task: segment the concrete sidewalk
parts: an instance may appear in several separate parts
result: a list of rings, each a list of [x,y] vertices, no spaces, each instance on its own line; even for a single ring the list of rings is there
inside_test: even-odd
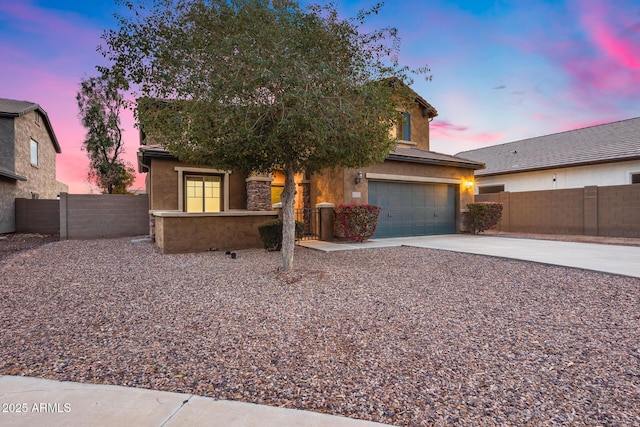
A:
[[[364,243],[338,243],[318,241],[301,241],[299,245],[327,252],[400,246],[420,247],[508,258],[583,269],[640,278],[640,247],[557,241],[461,234],[448,235],[426,236],[400,238],[374,239]]]
[[[195,427],[202,426],[284,427],[303,426],[326,427],[353,427],[382,426],[382,424],[312,412],[295,410],[233,401],[223,401],[193,395],[107,385],[98,385],[56,381],[37,378],[13,376],[0,376],[0,425],[4,427],[25,426],[90,426],[94,427],[103,426]]]

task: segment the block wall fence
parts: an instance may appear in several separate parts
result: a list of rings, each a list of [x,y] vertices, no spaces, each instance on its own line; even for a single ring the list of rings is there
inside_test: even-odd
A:
[[[16,231],[26,233],[60,234],[60,240],[73,239],[85,239],[145,235],[149,234],[149,207],[147,195],[80,195],[61,193],[60,200],[50,200],[16,199]]]
[[[492,194],[475,195],[475,202],[499,202],[503,204],[503,216],[497,227],[498,231],[532,233],[585,235],[617,237],[631,237],[640,238],[640,185],[590,186],[584,188],[522,192],[504,192]]]

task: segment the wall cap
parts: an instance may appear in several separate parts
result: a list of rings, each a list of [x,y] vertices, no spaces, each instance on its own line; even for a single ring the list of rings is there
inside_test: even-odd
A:
[[[278,214],[273,211],[259,211],[237,210],[232,210],[220,212],[214,212],[198,213],[175,211],[156,211],[158,210],[149,212],[156,217],[187,217],[185,218],[194,217],[217,217],[258,216],[274,216]]]

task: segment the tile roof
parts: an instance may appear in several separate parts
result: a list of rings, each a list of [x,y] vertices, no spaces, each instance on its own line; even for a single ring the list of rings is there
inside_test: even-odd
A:
[[[61,149],[47,114],[38,104],[32,102],[2,98],[0,98],[0,117],[19,117],[32,111],[38,111],[41,115],[43,117],[45,125],[48,131],[56,152],[61,154]]]
[[[449,155],[431,151],[424,150],[412,147],[397,147],[395,150],[391,151],[387,157],[388,160],[422,163],[453,166],[476,169],[482,169],[485,165],[481,162],[461,157]]]
[[[40,105],[27,101],[23,101],[10,99],[0,98],[0,115],[5,116],[11,116],[15,117],[24,115],[26,113],[37,109]]]
[[[458,153],[455,155],[485,163],[486,169],[476,172],[476,176],[483,176],[562,167],[640,159],[640,117],[594,126],[492,146]]]
[[[476,169],[480,169],[484,167],[482,163],[464,158],[411,147],[398,147],[393,151],[391,151],[387,157],[388,160],[451,166]],[[174,158],[164,147],[157,145],[144,145],[139,148],[139,172],[145,172],[146,165],[149,157]]]

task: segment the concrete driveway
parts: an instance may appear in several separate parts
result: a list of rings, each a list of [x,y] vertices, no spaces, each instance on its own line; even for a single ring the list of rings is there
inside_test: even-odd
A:
[[[460,234],[448,235],[426,236],[400,238],[374,239],[364,243],[340,243],[316,241],[303,241],[298,244],[302,246],[327,252],[403,246],[420,247],[522,260],[603,272],[640,278],[640,247],[556,241]]]

